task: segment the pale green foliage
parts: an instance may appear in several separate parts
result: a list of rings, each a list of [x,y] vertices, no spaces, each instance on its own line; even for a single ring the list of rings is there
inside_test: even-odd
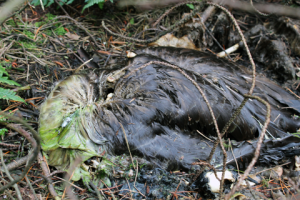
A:
[[[192,4],[186,4],[190,9],[194,9],[194,5]]]
[[[5,128],[1,128],[0,131],[0,140],[2,139],[2,135],[3,137],[7,131],[8,132],[9,131]],[[5,121],[6,120],[2,115],[0,118],[0,121]],[[1,110],[0,109],[0,111],[1,111]]]
[[[296,132],[298,133],[292,133],[293,135],[300,138],[300,132]]]
[[[6,135],[5,134],[8,130],[6,128],[2,128],[1,130],[0,128],[0,136]],[[0,137],[0,139],[1,139],[1,138]]]
[[[5,89],[1,87],[0,88],[0,99],[11,100],[12,100],[18,101],[25,102],[23,99],[16,95],[16,92],[13,91],[9,89]],[[5,68],[0,65],[0,83],[4,83],[10,85],[14,85],[19,86],[19,84],[12,80],[9,80],[7,76],[4,75],[8,75],[8,74]]]
[[[130,24],[132,24],[133,26],[134,22],[134,18],[131,18],[130,20]]]

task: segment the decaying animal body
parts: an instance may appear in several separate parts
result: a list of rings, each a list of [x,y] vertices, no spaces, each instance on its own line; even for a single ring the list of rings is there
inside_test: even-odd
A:
[[[136,51],[136,56],[129,60],[125,68],[108,74],[99,73],[98,78],[91,80],[87,75],[74,75],[59,83],[52,92],[41,108],[39,131],[43,142],[42,146],[48,157],[48,163],[61,169],[67,169],[76,156],[80,156],[85,160],[97,156],[121,154],[128,151],[127,141],[132,154],[145,157],[156,165],[169,170],[179,169],[189,169],[192,163],[199,159],[204,160],[208,157],[213,143],[208,141],[196,131],[199,131],[208,137],[216,135],[212,117],[204,100],[195,85],[178,70],[163,64],[152,64],[139,68],[153,60],[178,66],[181,70],[197,83],[204,92],[212,108],[221,131],[233,112],[240,104],[243,99],[243,94],[247,93],[252,82],[251,74],[244,68],[209,54],[187,49],[160,47],[156,48],[148,48]],[[268,101],[272,106],[271,122],[268,129],[269,137],[280,138],[287,136],[299,128],[299,120],[293,119],[292,115],[300,113],[300,102],[294,97],[277,85],[264,77],[257,76],[254,94]],[[239,141],[253,139],[258,136],[265,117],[265,106],[256,100],[249,100],[238,117],[231,126],[226,136]]]

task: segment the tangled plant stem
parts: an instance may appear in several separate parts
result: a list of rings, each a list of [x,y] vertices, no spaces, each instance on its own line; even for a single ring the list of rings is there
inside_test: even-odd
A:
[[[22,129],[23,131],[18,132],[24,136],[24,137],[28,138],[29,141],[33,147],[33,154],[30,156],[26,166],[24,170],[20,176],[14,180],[0,188],[0,192],[2,192],[6,189],[12,186],[16,183],[22,180],[25,176],[29,170],[34,161],[36,160],[41,146],[40,142],[41,140],[38,133],[26,122],[22,119],[11,115],[9,115],[3,112],[1,112],[0,115],[4,116],[4,117],[12,120],[21,124],[28,129],[32,133],[33,137],[33,138],[29,135],[25,134],[28,133]]]

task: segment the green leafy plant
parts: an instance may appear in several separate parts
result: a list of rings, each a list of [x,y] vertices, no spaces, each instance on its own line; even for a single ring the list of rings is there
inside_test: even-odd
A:
[[[22,32],[28,37],[32,39],[34,38],[34,34],[32,32],[25,30]]]
[[[24,100],[15,94],[17,93],[9,89],[7,89],[0,87],[0,99],[11,100],[19,101],[24,102],[25,102]],[[4,84],[20,86],[19,84],[12,80],[9,80],[8,73],[4,67],[0,64],[0,83],[4,83]]]
[[[186,6],[187,6],[191,9],[193,10],[195,7],[193,4],[186,4]],[[203,0],[196,0],[200,2]]]
[[[267,179],[262,179],[261,184],[264,186],[262,187],[268,188],[269,186],[269,180]]]
[[[133,162],[136,167],[137,165],[137,161],[135,159]],[[133,164],[132,163],[129,165],[129,169],[133,168]]]
[[[67,31],[62,27],[58,27],[60,28],[55,29],[55,33],[58,35],[63,35],[67,33]]]
[[[231,144],[228,143],[228,141],[223,141],[223,145],[225,149],[231,148],[232,147]]]
[[[194,9],[194,5],[192,4],[186,4],[190,9]]]
[[[85,0],[86,4],[83,8],[82,12],[87,8],[88,8],[94,5],[94,4],[98,4],[99,8],[102,9],[103,9],[103,8],[105,1],[106,0]],[[113,0],[109,0],[112,2],[113,4]]]
[[[1,141],[1,137],[5,135],[5,134],[8,130],[6,128],[2,128],[1,130],[0,128],[0,139]]]
[[[296,132],[298,133],[292,133],[293,135],[300,138],[300,132]]]
[[[131,18],[130,20],[130,24],[132,24],[133,26],[134,22],[134,18]]]

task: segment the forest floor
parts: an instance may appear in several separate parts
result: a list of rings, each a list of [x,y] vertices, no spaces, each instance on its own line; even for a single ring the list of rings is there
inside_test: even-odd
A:
[[[32,129],[38,132],[39,116],[39,108],[49,94],[56,83],[75,73],[86,74],[93,69],[88,65],[82,65],[86,60],[76,52],[82,47],[89,53],[91,58],[103,69],[113,65],[116,59],[120,60],[126,57],[126,52],[145,47],[147,43],[136,41],[129,41],[123,37],[111,35],[101,24],[103,19],[109,30],[124,36],[142,39],[151,39],[166,30],[194,10],[200,9],[193,18],[171,31],[171,38],[157,45],[164,46],[174,42],[175,46],[195,49],[216,54],[240,42],[241,38],[231,19],[224,12],[214,7],[207,13],[209,5],[199,9],[199,5],[184,4],[173,10],[161,20],[157,21],[174,3],[167,6],[148,4],[127,6],[120,8],[116,5],[119,1],[113,2],[107,1],[102,10],[96,6],[88,8],[82,13],[82,5],[78,2],[60,7],[55,4],[42,10],[40,6],[33,7],[26,5],[25,9],[4,21],[1,25],[0,34],[0,87],[14,91],[11,98],[4,98],[0,101],[1,111],[12,114],[16,117],[23,118]],[[48,165],[45,157],[40,153],[34,161],[27,164],[30,171],[25,171],[27,157],[34,154],[33,150],[37,148],[36,137],[31,129],[25,126],[22,121],[4,117],[0,127],[1,167],[0,187],[7,185],[11,180],[21,178],[17,185],[19,192],[13,186],[1,192],[0,199],[54,199],[53,195],[57,195],[55,199],[75,199],[68,191],[70,187],[77,199],[92,199],[101,198],[87,188],[81,181],[72,182],[67,174]],[[257,66],[257,72],[271,79],[300,99],[300,20],[296,18],[274,15],[263,15],[257,12],[250,12],[232,8],[230,10],[246,38],[250,51]],[[123,168],[116,167],[118,173],[110,177],[110,186],[101,185],[98,189],[102,198],[109,199],[129,198],[134,199],[150,198],[169,199],[202,199],[201,195],[196,191],[190,191],[189,186],[197,171],[188,172],[180,171],[169,172],[156,168],[151,169],[147,167],[147,161],[139,158],[139,172],[133,172],[132,164],[129,157],[125,155],[120,159],[114,161],[122,164]],[[235,197],[241,199],[300,199],[299,192],[300,181],[293,179],[290,175],[294,168],[295,163],[300,165],[299,158],[287,158],[278,163],[265,166],[255,166],[251,173],[260,175],[261,180],[254,186],[241,188]],[[232,62],[246,66],[251,70],[251,64],[244,47],[230,54]],[[266,5],[274,4],[291,8],[300,9],[299,2],[295,1],[267,1]],[[14,94],[20,97],[25,101],[15,101]],[[17,83],[4,81],[5,77]],[[188,40],[179,40],[184,36],[188,36]],[[4,162],[10,173],[3,168]],[[200,16],[205,24],[200,23]]]

